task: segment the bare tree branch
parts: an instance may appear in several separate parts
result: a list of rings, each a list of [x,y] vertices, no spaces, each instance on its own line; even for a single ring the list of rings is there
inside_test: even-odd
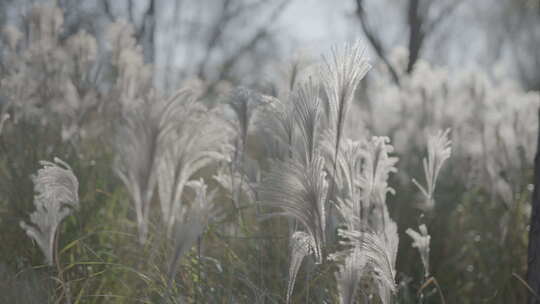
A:
[[[411,73],[418,58],[426,36],[423,28],[424,18],[420,11],[421,9],[420,0],[409,0],[408,9],[408,19],[407,17],[409,28],[409,42],[408,40],[409,55],[407,69],[406,68],[407,73]]]
[[[231,4],[231,0],[224,0],[221,9],[221,13],[216,23],[208,41],[206,49],[205,54],[199,65],[198,72],[198,77],[201,79],[205,79],[205,72],[207,64],[216,46],[222,35],[224,30],[228,23],[235,15],[228,14],[227,12]]]
[[[283,0],[273,11],[263,25],[259,27],[257,31],[248,42],[238,49],[235,53],[225,60],[222,66],[218,76],[212,85],[210,85],[210,90],[215,84],[215,82],[225,78],[227,76],[234,66],[242,56],[254,48],[257,44],[260,41],[268,35],[268,29],[271,23],[275,21],[284,10],[286,6],[290,3],[290,0]]]
[[[396,85],[400,86],[400,80],[398,75],[395,69],[390,62],[386,56],[386,52],[381,42],[370,28],[367,22],[365,12],[363,6],[363,0],[356,0],[357,5],[356,14],[361,24],[362,29],[366,37],[371,45],[374,49],[378,56],[384,63],[387,67],[391,75],[393,81]]]
[[[425,34],[429,34],[435,31],[438,26],[445,20],[454,13],[454,11],[465,1],[463,0],[456,0],[452,1],[437,14],[437,16],[430,20],[429,20],[425,26]]]
[[[205,71],[207,67],[209,60],[218,44],[222,38],[225,29],[231,21],[236,18],[242,14],[251,11],[253,11],[266,2],[263,0],[239,6],[235,8],[233,6],[235,2],[230,0],[224,0],[221,10],[221,13],[216,23],[208,41],[206,49],[205,54],[202,61],[200,62],[198,70],[198,76],[201,80],[206,78]]]
[[[260,40],[267,36],[268,32],[264,29],[262,29],[253,36],[245,45],[240,48],[231,56],[223,63],[221,70],[217,79],[222,79],[226,77],[230,71],[241,57],[246,53],[253,49]]]
[[[451,16],[454,11],[464,0],[457,0],[449,2],[449,4],[443,7],[435,17],[430,17],[430,12],[435,4],[435,1],[408,0],[406,13],[406,20],[409,31],[407,41],[409,54],[406,71],[408,74],[412,72],[415,64],[419,59],[427,36],[433,33],[436,29],[447,17]],[[389,61],[387,57],[387,53],[381,41],[375,32],[369,26],[364,9],[363,0],[356,0],[357,7],[356,14],[360,22],[363,31],[365,35],[377,54],[388,68],[393,81],[399,85],[399,77],[395,69]]]
[[[155,0],[150,0],[146,9],[143,15],[141,23],[141,27],[136,31],[135,37],[138,42],[142,44],[143,48],[143,52],[145,57],[145,61],[150,63],[154,63],[155,58],[155,38],[154,40],[155,32]]]
[[[112,11],[111,7],[109,3],[109,0],[103,0],[102,3],[105,14],[110,20],[110,21],[114,21],[115,19],[115,17]]]
[[[136,22],[134,22],[133,5],[133,0],[128,0],[128,4],[127,2],[128,8],[128,15],[130,23],[134,24]]]

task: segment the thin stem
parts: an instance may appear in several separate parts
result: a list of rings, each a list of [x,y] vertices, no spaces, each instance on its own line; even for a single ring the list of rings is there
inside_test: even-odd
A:
[[[202,282],[202,264],[201,266],[202,261],[201,256],[201,252],[202,236],[199,236],[197,242],[198,261],[198,281],[201,282]],[[195,302],[197,303],[198,296],[197,298],[196,296],[196,300]],[[196,294],[197,296],[198,292],[198,290]]]
[[[310,284],[310,279],[311,271],[309,270],[307,271],[306,280],[306,304],[307,304],[311,303],[309,301],[310,291],[310,287],[309,282]]]
[[[57,228],[55,232],[54,241],[54,252],[53,259],[57,268],[58,276],[62,289],[62,294],[65,298],[67,304],[71,304],[72,302],[69,287],[65,281],[64,280],[63,275],[63,271],[60,264],[59,257],[58,245],[59,235],[59,228]],[[61,297],[60,295],[59,300]]]
[[[514,271],[512,274],[513,278],[514,277],[522,284],[526,287],[530,294],[531,295],[537,300],[540,300],[540,296],[533,290],[531,286],[517,274]]]
[[[436,286],[440,299],[442,304],[446,304],[446,303],[442,290],[435,277],[431,276],[431,277],[427,279],[421,287],[418,292],[418,296],[422,295],[423,290],[432,283]]]

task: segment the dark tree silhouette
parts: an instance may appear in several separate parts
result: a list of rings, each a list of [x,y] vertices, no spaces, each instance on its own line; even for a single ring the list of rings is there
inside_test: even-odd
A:
[[[427,37],[433,34],[444,21],[450,16],[464,0],[446,1],[433,1],[407,0],[406,11],[402,12],[403,16],[406,21],[405,25],[408,29],[408,33],[406,42],[408,47],[409,52],[406,73],[411,73],[422,52]],[[371,45],[378,56],[388,68],[391,76],[395,84],[400,85],[400,80],[397,71],[388,58],[388,46],[384,46],[381,36],[375,29],[371,27],[368,18],[369,12],[365,12],[365,5],[364,0],[356,0],[356,15],[367,40]],[[437,10],[433,11],[436,6]]]
[[[540,304],[540,299],[537,294],[540,292],[540,127],[539,129],[537,140],[537,150],[534,162],[534,189],[532,199],[532,210],[529,234],[528,261],[527,282],[534,293],[530,293],[528,304]],[[540,109],[538,114],[540,123]]]

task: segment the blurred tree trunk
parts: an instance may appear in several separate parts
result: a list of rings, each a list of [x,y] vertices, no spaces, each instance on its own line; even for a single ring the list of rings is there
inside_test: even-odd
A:
[[[104,13],[111,22],[124,18],[128,20],[134,26],[135,32],[135,38],[138,44],[142,46],[143,50],[144,59],[146,63],[153,64],[155,63],[155,42],[156,20],[156,0],[149,0],[145,2],[145,6],[140,21],[136,23],[134,9],[136,0],[127,0],[124,4],[127,11],[123,14],[117,15],[115,13],[114,4],[119,5],[120,1],[102,0],[101,5]]]
[[[534,162],[534,189],[532,199],[532,209],[529,233],[528,261],[527,282],[535,293],[529,295],[529,304],[539,304],[540,302],[537,295],[539,294],[540,288],[540,109],[538,113],[539,121],[539,128],[537,140],[537,150]]]
[[[425,26],[424,23],[423,18],[420,12],[420,4],[419,0],[410,0],[408,6],[408,14],[409,36],[408,47],[409,51],[409,55],[407,69],[406,71],[409,75],[413,70],[414,66],[416,62],[419,58],[421,49],[424,43],[425,34],[423,28]]]
[[[407,65],[405,73],[410,74],[413,70],[415,64],[421,56],[427,37],[434,34],[438,28],[447,18],[451,16],[456,9],[464,0],[455,0],[451,1],[441,0],[434,1],[408,0],[402,15],[406,21],[405,25],[409,31],[406,40],[409,52]],[[383,40],[380,33],[370,26],[369,20],[369,12],[365,12],[365,0],[356,0],[356,15],[360,23],[362,31],[378,56],[388,68],[391,77],[395,84],[399,86],[400,82],[399,76],[396,67],[394,67],[388,58],[388,51],[387,47],[383,45]]]
[[[142,24],[136,35],[137,40],[143,47],[143,53],[145,58],[145,62],[152,64],[156,63],[155,62],[155,33],[156,29],[155,8],[155,0],[150,0],[146,9],[143,16]],[[132,1],[129,1],[129,11],[130,17],[133,21],[133,5]]]

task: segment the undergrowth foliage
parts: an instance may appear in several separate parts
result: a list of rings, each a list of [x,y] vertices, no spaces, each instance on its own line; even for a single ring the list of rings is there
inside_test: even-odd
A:
[[[26,18],[29,26],[22,32],[11,26],[4,29],[0,76],[1,119],[0,124],[0,220],[0,243],[0,278],[16,277],[9,285],[20,285],[35,293],[32,303],[441,303],[477,303],[479,299],[496,298],[499,303],[518,302],[526,296],[526,289],[510,277],[523,272],[528,207],[530,166],[535,128],[531,109],[538,107],[538,96],[506,83],[494,84],[486,78],[467,76],[458,81],[444,71],[419,60],[410,76],[397,69],[402,80],[399,87],[390,82],[388,71],[368,59],[366,46],[360,42],[333,48],[330,54],[311,64],[293,63],[288,77],[277,76],[273,92],[242,87],[219,91],[218,97],[208,93],[204,82],[187,79],[172,96],[164,96],[153,86],[153,67],[145,63],[132,26],[124,21],[115,21],[106,29],[102,45],[92,35],[83,31],[63,38],[63,12],[52,5],[36,4]],[[0,302],[14,302],[20,295],[0,289]],[[372,67],[372,81],[360,85]],[[505,265],[496,270],[491,259]],[[389,59],[399,62],[402,52]]]

